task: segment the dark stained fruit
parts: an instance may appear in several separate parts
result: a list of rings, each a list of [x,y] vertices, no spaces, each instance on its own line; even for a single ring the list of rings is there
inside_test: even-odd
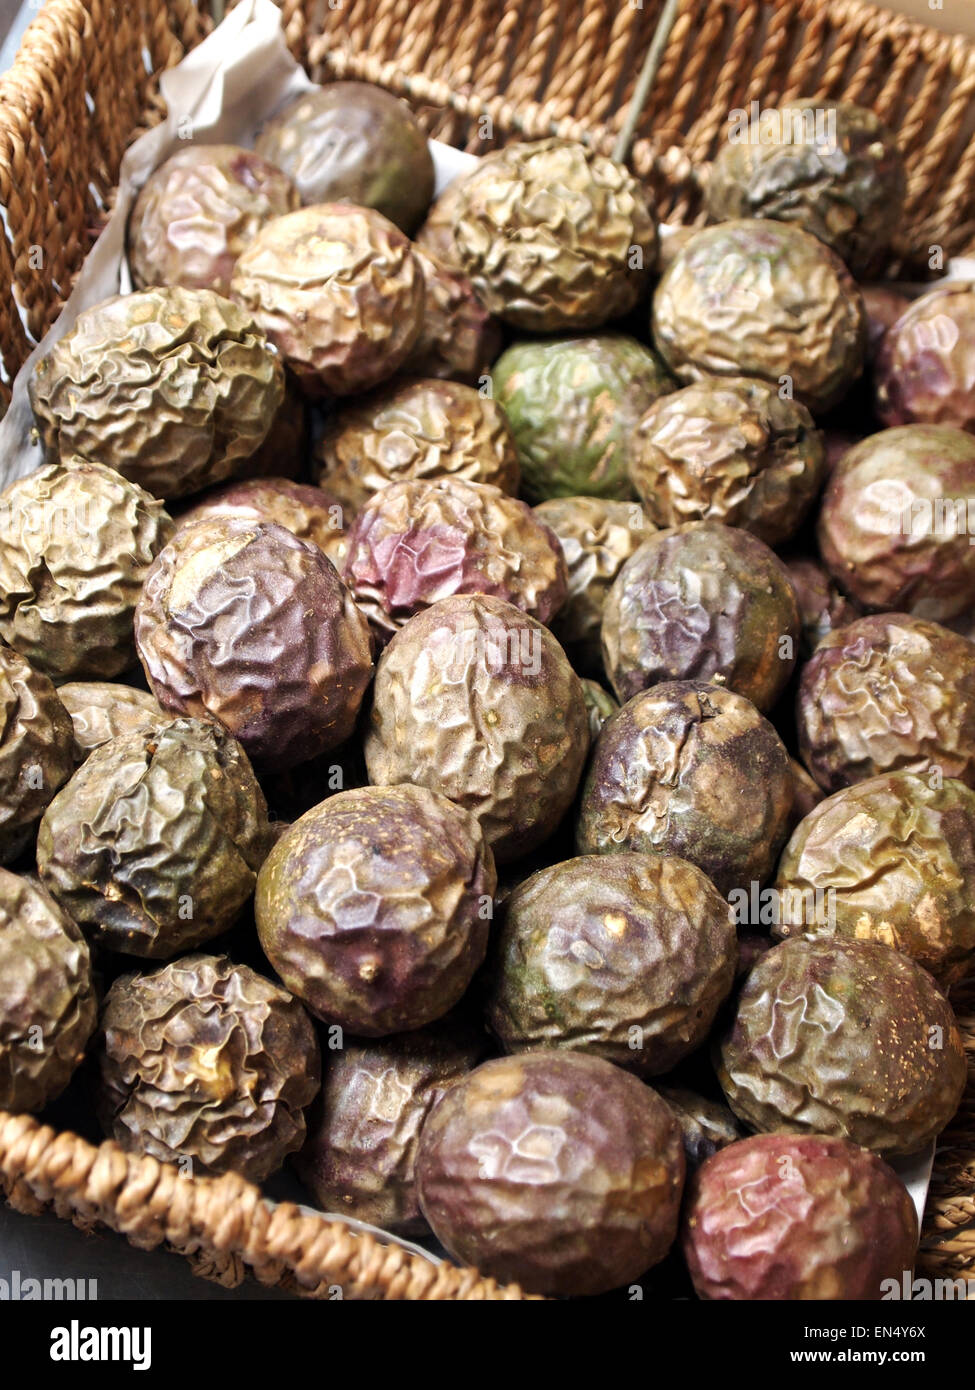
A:
[[[588,717],[581,685],[557,641],[542,625],[509,604],[493,597],[459,595],[439,601],[410,620],[391,640],[378,664],[365,752],[370,781],[381,786],[409,781],[441,792],[477,816],[499,863],[527,854],[553,832],[572,803],[589,747]]]
[[[530,501],[581,495],[627,501],[635,496],[629,472],[635,446],[635,429],[641,417],[657,398],[677,386],[655,352],[628,335],[616,331],[590,335],[574,335],[513,343],[498,359],[490,373],[496,399],[508,418],[517,444],[524,494]]]
[[[819,518],[818,535],[823,560],[837,582],[860,603],[871,608],[896,610],[943,622],[975,604],[975,548],[968,518],[975,524],[975,437],[948,425],[915,425],[886,430],[870,436],[847,452],[830,475]]]
[[[783,557],[798,600],[801,626],[800,643],[800,654],[804,659],[809,657],[823,639],[836,629],[853,621],[863,613],[860,605],[841,591],[819,560],[804,555],[788,555]]]
[[[638,1079],[600,1059],[569,1052],[522,1055],[486,1062],[452,1086],[435,1106],[421,1132],[416,1171],[421,1207],[437,1237],[457,1259],[503,1281],[516,1281],[528,1291],[557,1295],[593,1295],[631,1282],[665,1256],[675,1237],[685,1166],[679,1127],[666,1103]]]
[[[705,1163],[689,1183],[681,1241],[697,1294],[707,1300],[878,1300],[886,1293],[885,1280],[900,1282],[913,1265],[918,1231],[914,1205],[901,1179],[880,1157],[841,1138],[811,1134],[755,1136],[723,1149]]]
[[[157,558],[148,575],[135,619],[137,649],[156,698],[167,710],[216,720],[236,737],[258,765],[281,770],[336,746],[351,734],[372,670],[368,626],[323,551],[275,523],[258,523],[235,517],[213,517],[185,526]]]
[[[81,1061],[97,1015],[89,949],[78,927],[41,887],[0,868],[0,1109],[15,1111],[38,1111],[61,1093]]]
[[[881,343],[875,367],[875,405],[879,418],[890,427],[915,423],[949,425],[975,432],[975,283],[961,282],[936,287],[916,300],[888,330]]]
[[[793,395],[816,415],[839,403],[862,370],[866,345],[866,318],[859,290],[843,263],[828,247],[800,227],[769,219],[730,221],[702,230],[685,244],[659,282],[653,302],[653,339],[670,370],[685,383],[711,376],[758,377]]]
[[[883,772],[901,770],[924,772],[937,767],[942,778],[958,778],[975,787],[975,644],[935,623],[905,614],[868,614],[826,636],[802,671],[796,708],[801,759],[823,790],[832,791]]]
[[[287,1155],[300,1147],[305,1135],[304,1112],[320,1085],[320,1052],[309,1017],[286,991],[244,965],[233,964],[228,958],[198,954],[186,956],[150,973],[119,976],[106,995],[100,1021],[97,1107],[105,1132],[129,1152],[145,1153],[187,1171],[211,1174],[232,1171],[259,1182],[280,1167]]]
[[[349,1041],[337,1051],[326,1051],[322,1095],[308,1115],[308,1137],[292,1164],[323,1210],[345,1215],[400,1234],[419,1235],[429,1229],[419,1209],[415,1180],[415,1163],[420,1130],[427,1115],[448,1087],[472,1070],[486,1050],[487,1038],[448,1019],[439,1025],[379,1041]]]
[[[236,259],[264,224],[276,217],[296,209],[301,201],[289,176],[255,152],[233,145],[202,145],[193,142],[170,157],[150,175],[136,199],[128,222],[128,258],[135,288],[172,285],[211,290],[227,296]]]
[[[28,846],[41,814],[74,769],[77,753],[71,718],[49,678],[34,670],[22,656],[0,642],[0,864],[10,863]]]
[[[391,376],[407,359],[421,331],[424,301],[423,277],[407,238],[382,215],[367,208],[326,203],[292,212],[266,225],[239,258],[232,278],[231,297],[251,314],[273,344],[305,393],[314,398],[365,391]]]
[[[781,395],[768,383],[753,378],[732,378],[700,381],[658,399],[637,425],[630,464],[630,477],[651,520],[660,528],[697,520],[711,520],[742,527],[774,547],[796,531],[819,489],[825,472],[825,452],[822,438],[805,406]]]
[[[434,192],[434,167],[427,143],[408,106],[383,88],[364,82],[333,82],[297,97],[265,126],[257,141],[257,152],[286,172],[295,182],[305,205],[330,202],[359,204],[376,210],[410,234],[424,217]]]
[[[564,603],[567,590],[567,568],[561,545],[551,530],[526,504],[489,485],[452,477],[392,483],[378,492],[362,507],[351,527],[342,575],[379,640],[386,640],[412,616],[437,601],[455,594],[491,594],[547,623]]]
[[[902,771],[869,779],[834,794],[814,808],[795,830],[780,860],[776,886],[783,911],[772,933],[781,937],[809,933],[881,941],[915,959],[946,986],[968,971],[975,949],[975,792],[954,778],[932,786],[926,777]]]
[[[81,313],[72,328],[37,361],[29,387],[31,406],[48,458],[56,463],[77,455],[112,468],[159,498],[179,498],[233,477],[266,439],[284,398],[284,376],[280,362],[251,316],[223,297],[208,290],[162,287],[113,297]]]
[[[723,893],[768,878],[787,834],[794,792],[788,755],[774,729],[747,700],[720,687],[699,682],[673,682],[638,695],[608,719],[597,742],[582,793],[576,830],[576,852],[608,854],[629,851],[679,856],[700,867]]]
[[[508,1053],[548,1048],[565,1048],[597,1056],[645,1076],[664,1074],[703,1042],[733,982],[737,952],[734,923],[727,902],[699,869],[684,860],[651,854],[621,853],[576,858],[542,870],[520,884],[506,900],[488,998],[488,1023]]]
[[[58,697],[71,717],[76,745],[84,755],[105,743],[133,732],[146,732],[169,720],[171,716],[163,711],[150,693],[135,688],[110,682],[70,682],[58,687]]]
[[[424,282],[424,313],[419,337],[403,368],[403,372],[423,378],[444,378],[478,387],[501,348],[502,336],[500,324],[482,305],[467,278],[431,253],[414,244],[414,255],[420,267]]]
[[[70,459],[64,464],[47,465],[12,483],[0,493],[0,637],[29,660],[35,669],[54,679],[114,677],[136,662],[132,616],[151,562],[173,534],[173,523],[159,501],[112,469],[81,459]]]
[[[680,1087],[660,1086],[657,1091],[670,1107],[681,1129],[688,1171],[692,1171],[713,1154],[740,1139],[742,1132],[737,1120],[728,1107],[722,1103]]]
[[[955,1114],[966,1080],[965,1054],[951,1007],[924,969],[888,946],[875,941],[848,941],[830,937],[797,937],[769,950],[753,967],[740,994],[734,1023],[721,1045],[718,1076],[733,1111],[754,1130],[838,1136],[885,1155],[916,1153],[932,1141]]]
[[[45,811],[38,836],[38,867],[44,884],[73,919],[111,949],[142,957],[162,960],[199,945],[231,926],[253,893],[258,870],[270,844],[265,800],[240,745],[217,726],[192,719],[175,719],[154,729],[126,734],[95,749]]]
[[[665,681],[717,679],[764,711],[770,709],[782,692],[796,663],[800,612],[786,565],[761,541],[739,528],[698,521],[652,535],[623,565],[606,598],[601,632],[605,671],[617,695],[624,702],[641,690]]]
[[[790,832],[802,820],[823,800],[824,794],[822,790],[806,770],[796,759],[789,759],[793,782],[793,804],[790,819]]]
[[[255,909],[260,944],[283,982],[320,1018],[363,1036],[376,1037],[417,1028],[441,1018],[458,1002],[485,955],[496,881],[493,857],[473,816],[441,795],[418,785],[359,788],[336,794],[304,815],[278,839],[259,876]]]

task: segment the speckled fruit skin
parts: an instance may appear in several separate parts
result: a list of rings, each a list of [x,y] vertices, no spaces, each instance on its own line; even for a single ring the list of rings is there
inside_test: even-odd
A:
[[[795,223],[832,248],[857,275],[877,265],[899,224],[906,195],[906,170],[893,134],[873,111],[850,102],[837,102],[825,108],[821,97],[790,101],[774,112],[781,117],[780,139],[730,140],[721,146],[711,168],[706,197],[710,218],[717,223],[739,218],[758,217]],[[824,116],[831,122],[830,138],[819,140]],[[815,139],[808,136],[807,125],[815,119]]]
[[[437,789],[477,817],[499,864],[528,853],[553,832],[572,803],[589,748],[588,716],[581,685],[557,641],[541,624],[507,603],[489,596],[457,596],[440,601],[412,619],[393,637],[378,664],[365,752],[370,782],[381,785],[411,782]]]
[[[313,398],[362,392],[382,382],[405,363],[420,333],[424,306],[423,278],[407,238],[389,221],[370,209],[330,203],[300,209],[268,223],[239,258],[232,278],[231,297],[251,314],[275,346],[305,393]]]
[[[516,446],[504,414],[497,404],[464,384],[428,379],[399,380],[341,408],[327,424],[317,449],[321,486],[339,496],[354,513],[380,490],[393,483],[449,476],[491,485],[511,494],[518,492],[519,474]]]
[[[37,363],[29,387],[31,406],[49,460],[58,461],[77,455],[110,467],[159,498],[177,498],[229,479],[263,443],[285,396],[282,365],[250,315],[212,291],[166,287],[111,298],[81,313],[73,326]]]
[[[659,1087],[658,1092],[673,1112],[681,1129],[687,1167],[689,1174],[715,1153],[740,1139],[742,1131],[735,1117],[728,1107],[719,1101],[712,1100],[680,1087]]]
[[[0,1108],[15,1112],[40,1110],[61,1093],[81,1061],[97,1015],[89,949],[77,925],[61,909],[45,890],[6,870],[0,868]]]
[[[10,863],[27,847],[41,814],[74,770],[77,753],[71,718],[49,678],[34,670],[22,656],[0,642],[0,864]]]
[[[586,706],[588,712],[591,741],[595,742],[609,717],[621,708],[614,697],[598,682],[590,678],[582,678],[581,682]]]
[[[551,138],[530,142],[516,142],[483,156],[458,191],[452,240],[462,266],[486,308],[514,326],[534,333],[598,327],[632,310],[646,288],[657,258],[657,225],[643,188],[624,166],[573,141]]]
[[[884,772],[903,770],[922,772],[936,766],[944,778],[958,778],[975,787],[975,644],[937,624],[905,614],[867,615],[826,636],[802,670],[797,701],[797,725],[802,762],[827,793]]]
[[[431,1112],[422,1129],[416,1168],[421,1207],[436,1236],[456,1258],[503,1282],[515,1281],[529,1292],[573,1296],[595,1294],[629,1283],[663,1258],[675,1238],[685,1167],[679,1128],[668,1106],[647,1085],[605,1061],[571,1052],[521,1055],[487,1062],[451,1087]]]
[[[434,166],[425,137],[406,103],[380,87],[364,82],[334,82],[299,96],[265,126],[257,141],[257,152],[285,171],[296,183],[304,203],[347,202],[375,209],[410,234],[426,213],[434,191]]]
[[[490,374],[496,399],[508,418],[517,444],[524,497],[536,502],[555,497],[583,495],[626,501],[636,497],[629,473],[636,425],[655,399],[677,387],[655,352],[626,334],[609,332],[586,336],[564,336],[545,340],[516,342],[499,357]]]
[[[938,1135],[957,1110],[966,1082],[965,1054],[951,1007],[926,970],[888,946],[874,941],[847,941],[829,937],[797,937],[767,951],[750,972],[739,997],[736,1017],[720,1048],[717,1074],[732,1110],[755,1131],[836,1135],[888,1156],[919,1152]]]
[[[314,1099],[320,1084],[320,1054],[312,1023],[300,1005],[285,990],[243,965],[233,964],[227,957],[189,955],[153,972],[119,976],[106,995],[100,1019],[97,1109],[105,1132],[129,1152],[146,1153],[166,1163],[189,1159],[196,1173],[234,1172],[257,1183],[279,1168],[288,1154],[299,1148],[305,1137],[304,1109]]]
[[[975,604],[975,554],[968,517],[975,523],[975,438],[969,433],[945,425],[910,425],[873,434],[845,454],[832,473],[824,496],[818,524],[818,540],[823,559],[835,580],[861,604],[875,609],[892,609],[939,621],[953,617]]]
[[[171,716],[164,712],[150,693],[132,687],[111,682],[69,682],[58,687],[58,696],[71,718],[76,744],[83,755],[111,740],[135,732],[146,732],[170,720]]]
[[[975,948],[975,792],[954,778],[932,787],[924,776],[901,772],[872,778],[840,791],[819,804],[796,828],[781,858],[775,887],[782,903],[782,922],[771,930],[780,938],[806,933],[883,941],[924,965],[945,988],[968,971]],[[817,902],[824,908],[831,888],[831,911],[817,911]]]
[[[914,1204],[901,1179],[880,1157],[844,1140],[827,1135],[757,1135],[730,1146],[711,1157],[689,1182],[681,1241],[696,1292],[705,1300],[880,1300],[885,1279],[901,1282],[903,1272],[912,1270],[918,1234]]]
[[[253,523],[266,522],[282,526],[303,541],[316,545],[338,566],[337,558],[348,520],[345,509],[338,499],[320,488],[277,477],[263,477],[234,482],[205,494],[177,518],[179,529],[197,520],[226,517],[239,518]]]
[[[859,604],[841,591],[819,560],[807,556],[787,555],[783,557],[798,600],[801,627],[800,640],[800,656],[806,660],[821,642],[836,629],[846,625],[863,614]]]
[[[747,700],[720,687],[700,682],[665,683],[635,697],[606,721],[593,753],[581,798],[576,829],[576,846],[578,854],[633,852],[675,855],[699,866],[722,893],[769,878],[787,831],[794,790],[788,755],[774,729]]]
[[[237,258],[265,223],[300,207],[299,194],[287,174],[254,152],[234,145],[190,145],[176,152],[149,176],[136,199],[128,222],[128,256],[134,287],[176,285],[228,294],[232,272]]]
[[[366,787],[336,794],[304,815],[279,839],[259,875],[254,914],[262,947],[282,981],[319,1017],[361,1036],[377,1037],[421,1027],[443,1016],[459,1001],[485,954],[497,879],[492,855],[473,816],[437,792],[409,784],[392,787]]]
[[[519,885],[506,900],[488,996],[487,1021],[509,1054],[559,1047],[598,1056],[646,1077],[666,1073],[705,1040],[719,1008],[732,987],[737,956],[735,929],[728,903],[700,870],[685,860],[647,854],[623,853],[575,858],[542,870]]]
[[[580,496],[550,499],[534,508],[536,517],[553,531],[560,542],[567,566],[568,587],[566,600],[552,620],[552,630],[562,643],[577,669],[602,674],[601,628],[604,608],[609,589],[625,562],[655,528],[638,504]]]
[[[351,734],[372,670],[368,626],[323,551],[274,523],[254,523],[230,517],[204,520],[185,527],[157,558],[148,574],[135,619],[136,647],[154,693],[164,709],[215,720],[237,737],[258,766],[278,769],[294,765],[338,745]]]
[[[203,943],[231,926],[254,891],[257,873],[269,846],[265,799],[239,744],[217,726],[192,719],[176,719],[151,731],[130,733],[95,749],[47,808],[38,831],[38,871],[46,887],[75,921],[111,949],[150,959],[166,959]]]
[[[340,1051],[326,1052],[322,1095],[308,1115],[308,1140],[292,1162],[297,1174],[323,1210],[345,1215],[402,1235],[423,1235],[429,1228],[419,1209],[415,1180],[415,1163],[420,1131],[425,1118],[447,1088],[474,1068],[487,1048],[486,1036],[448,1022],[380,1041],[348,1042]]]
[[[880,420],[891,426],[919,423],[949,425],[975,432],[975,284],[962,282],[939,287],[918,298],[885,334],[875,364],[875,407]]]
[[[859,290],[840,258],[815,237],[795,225],[757,219],[728,222],[701,231],[681,249],[657,286],[653,303],[653,339],[670,370],[685,383],[709,376],[759,377],[778,388],[783,377],[791,378],[793,394],[816,415],[838,403],[861,372],[866,348],[866,318]]]
[[[781,543],[797,530],[821,486],[825,472],[825,451],[822,437],[805,407],[795,400],[785,399],[768,383],[747,377],[697,382],[658,399],[641,418],[635,434],[629,475],[650,519],[659,527],[672,527],[688,521],[712,520],[743,528],[773,547]]]
[[[467,278],[433,254],[414,244],[414,255],[420,267],[424,282],[424,313],[421,331],[413,350],[403,368],[404,372],[423,378],[450,379],[473,386],[478,386],[501,349],[502,333],[499,321],[484,308]]]
[[[173,534],[173,523],[160,502],[110,468],[81,459],[70,459],[64,464],[46,465],[0,491],[0,636],[44,674],[57,681],[75,678],[111,678],[135,664],[133,621],[136,604],[151,562]]]
[[[380,642],[386,640],[417,612],[452,594],[492,594],[547,624],[563,605],[567,591],[567,567],[559,540],[525,503],[489,486],[454,477],[389,484],[366,503],[352,524],[342,575]]]
[[[696,522],[656,533],[641,545],[621,569],[606,598],[601,632],[605,671],[620,701],[628,700],[639,691],[665,681],[719,679],[763,711],[772,708],[788,682],[796,662],[799,630],[798,603],[786,566],[764,543],[740,529],[713,522]]]

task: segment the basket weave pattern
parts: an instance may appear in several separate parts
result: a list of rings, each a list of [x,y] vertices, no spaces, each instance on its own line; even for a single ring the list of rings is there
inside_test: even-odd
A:
[[[431,135],[479,154],[510,139],[560,133],[611,154],[623,134],[632,167],[653,187],[661,217],[684,224],[703,220],[702,191],[731,110],[801,96],[853,100],[872,106],[896,130],[909,167],[908,205],[889,271],[897,273],[926,263],[930,245],[958,255],[975,240],[975,45],[851,0],[681,0],[647,99],[638,113],[632,107],[640,70],[664,9],[664,0],[617,0],[341,0],[280,0],[289,46],[313,78],[371,80],[408,99]],[[0,298],[0,409],[9,397],[9,381],[58,315],[107,213],[126,146],[163,116],[157,78],[203,39],[212,25],[208,0],[50,0],[27,31],[16,65],[0,81],[0,197],[8,222],[0,231],[0,277],[11,292]],[[28,1117],[0,1114],[0,1185],[13,1205],[28,1212],[49,1207],[85,1228],[105,1224],[144,1248],[166,1245],[186,1255],[200,1273],[234,1286],[248,1269],[260,1280],[312,1297],[330,1297],[339,1285],[346,1297],[422,1299],[518,1299],[526,1296],[474,1273],[428,1262],[287,1204],[271,1208],[252,1185],[237,1177],[185,1178],[170,1166],[56,1132]],[[933,1278],[975,1277],[975,987],[955,992],[972,1078],[961,1110],[939,1146],[917,1271]]]

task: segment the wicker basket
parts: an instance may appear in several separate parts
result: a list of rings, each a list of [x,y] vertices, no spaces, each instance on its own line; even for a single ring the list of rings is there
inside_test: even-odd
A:
[[[868,103],[896,129],[910,170],[907,210],[889,268],[895,274],[926,264],[931,244],[958,255],[975,240],[975,44],[847,0],[460,0],[282,0],[288,44],[314,79],[357,78],[378,83],[410,101],[432,136],[479,153],[510,138],[564,134],[623,157],[653,187],[661,216],[678,224],[701,220],[702,185],[731,109],[803,95]],[[121,156],[131,140],[161,119],[158,76],[202,40],[224,6],[204,0],[49,0],[27,32],[14,68],[0,80],[0,200],[8,215],[0,236],[0,276],[12,291],[0,299],[0,400],[32,347],[56,319],[111,204]],[[240,1177],[186,1178],[167,1165],[0,1112],[0,1183],[13,1206],[33,1213],[49,1207],[86,1229],[105,1224],[143,1248],[165,1245],[186,1255],[199,1272],[233,1286],[247,1273],[308,1296],[412,1299],[521,1299],[524,1295],[467,1271],[426,1260],[288,1204],[273,1206]],[[975,1070],[962,1109],[939,1145],[918,1267],[928,1277],[975,1277]],[[975,985],[954,994],[971,1066],[975,1069]]]

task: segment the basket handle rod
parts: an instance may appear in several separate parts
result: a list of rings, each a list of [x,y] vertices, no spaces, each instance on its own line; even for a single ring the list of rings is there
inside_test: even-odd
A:
[[[620,131],[613,148],[613,159],[620,163],[626,162],[639,119],[648,99],[657,74],[680,7],[680,0],[665,0],[641,69]]]

